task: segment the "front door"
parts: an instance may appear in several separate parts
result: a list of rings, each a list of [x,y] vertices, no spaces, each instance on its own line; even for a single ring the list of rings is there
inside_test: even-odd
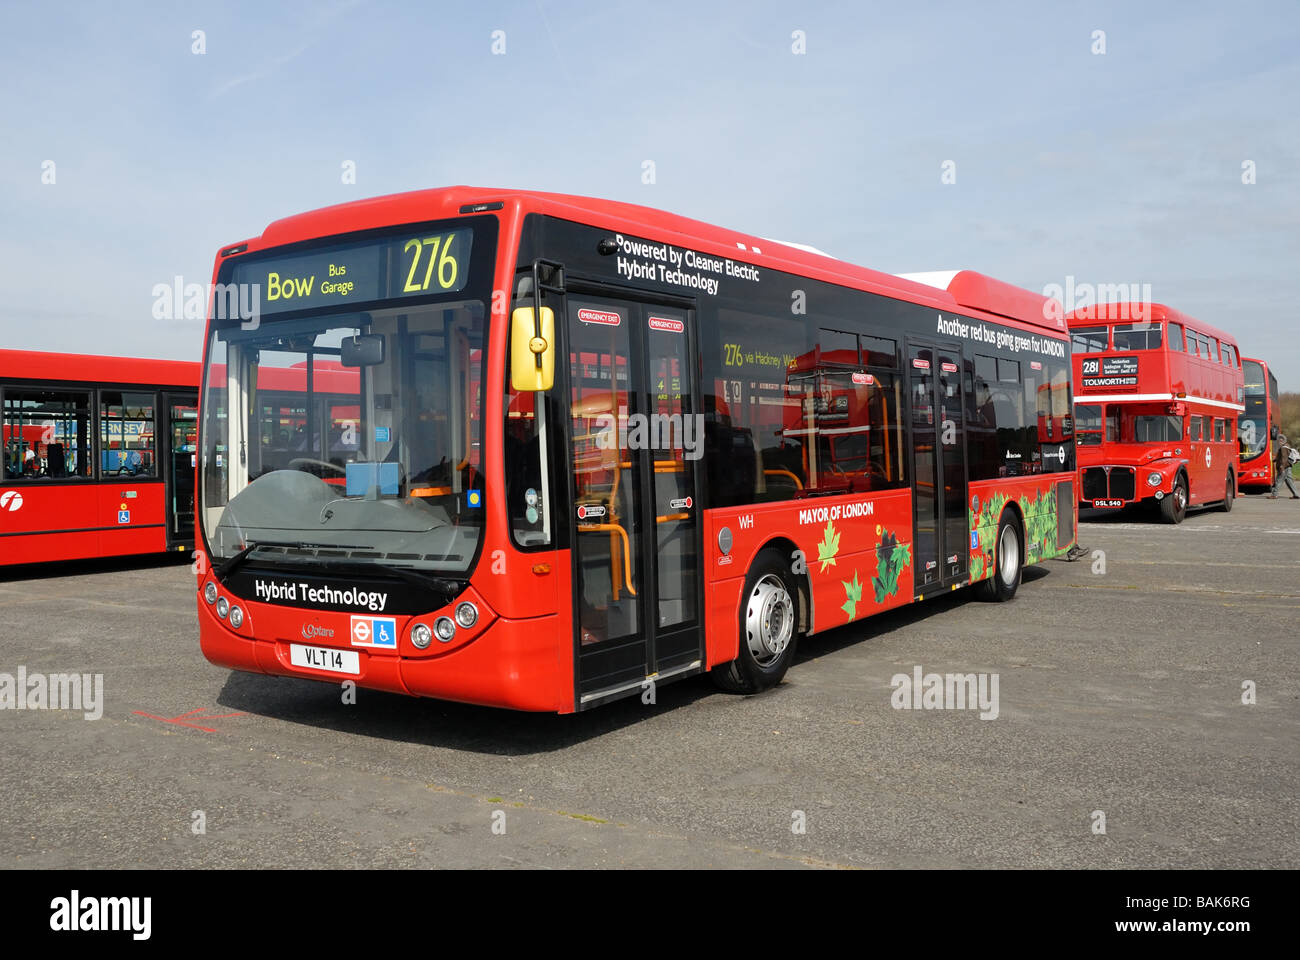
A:
[[[197,454],[197,397],[193,394],[164,394],[164,408],[167,412],[166,447],[162,454],[167,505],[167,542],[169,548],[192,545],[194,540],[195,459]]]
[[[914,565],[916,594],[924,595],[949,584],[967,579],[969,542],[963,388],[961,371],[962,359],[960,348],[908,341],[912,453],[914,469]]]
[[[703,449],[702,422],[693,365],[694,314],[692,309],[577,292],[571,285],[566,306],[570,404],[571,527],[575,561],[578,687],[580,706],[701,665],[699,565],[701,528],[696,466]]]

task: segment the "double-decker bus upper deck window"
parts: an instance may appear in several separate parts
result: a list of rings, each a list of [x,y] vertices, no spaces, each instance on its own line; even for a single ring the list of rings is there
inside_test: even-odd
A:
[[[4,477],[6,481],[87,478],[92,477],[89,392],[6,388],[3,397]]]
[[[1182,325],[1171,321],[1168,325],[1168,342],[1170,350],[1176,352],[1185,352],[1184,333]]]
[[[1219,362],[1219,343],[1217,338],[1211,337],[1207,339],[1209,351],[1209,358],[1214,362]]]
[[[100,476],[157,477],[154,405],[154,394],[100,391]]]
[[[1112,337],[1114,350],[1139,350],[1158,349],[1161,345],[1161,328],[1158,322],[1140,322],[1128,324],[1119,324],[1114,327]]]
[[[1077,353],[1104,352],[1107,348],[1109,328],[1104,326],[1097,327],[1077,327],[1071,329],[1072,352]]]

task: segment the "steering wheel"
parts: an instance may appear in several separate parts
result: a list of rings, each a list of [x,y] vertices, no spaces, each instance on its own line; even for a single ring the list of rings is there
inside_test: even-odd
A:
[[[304,458],[296,458],[289,461],[286,468],[291,470],[300,469],[304,465],[310,465],[328,469],[340,474],[346,474],[345,468],[333,463],[313,458]]]

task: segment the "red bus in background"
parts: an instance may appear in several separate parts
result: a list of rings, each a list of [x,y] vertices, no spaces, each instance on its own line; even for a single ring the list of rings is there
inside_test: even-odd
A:
[[[259,236],[218,250],[213,279],[229,292],[256,283],[264,295],[253,327],[214,306],[208,321],[200,445],[198,620],[200,649],[211,663],[230,668],[515,709],[572,713],[706,671],[728,690],[756,692],[781,681],[800,638],[970,585],[996,601],[1016,593],[1024,566],[1063,554],[1075,543],[1078,493],[1070,423],[1069,333],[1042,296],[966,271],[916,280],[875,272],[797,247],[631,204],[532,192],[449,187],[349,203],[276,221]]]
[[[193,550],[195,465],[197,461],[197,392],[200,370],[198,363],[9,350],[0,350],[0,440],[4,444],[0,469],[0,565]]]
[[[1242,358],[1244,381],[1244,412],[1241,416],[1238,429],[1240,464],[1239,486],[1243,488],[1272,488],[1275,477],[1272,439],[1275,431],[1279,394],[1278,382],[1265,361],[1251,358]]]
[[[1243,373],[1234,338],[1160,303],[1101,304],[1068,315],[1072,342],[1075,420],[1082,506],[1113,510],[1141,503],[1156,507],[1166,522],[1181,523],[1188,506],[1219,503],[1224,511],[1231,510],[1238,480],[1237,418],[1243,410]]]

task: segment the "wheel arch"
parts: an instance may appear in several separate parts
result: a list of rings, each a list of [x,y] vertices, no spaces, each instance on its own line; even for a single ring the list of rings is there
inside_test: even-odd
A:
[[[814,618],[811,594],[811,582],[810,578],[812,562],[805,553],[803,559],[803,573],[797,573],[792,562],[788,571],[796,587],[798,610],[796,625],[797,631],[806,635],[813,633],[813,622]],[[755,560],[765,551],[771,549],[793,560],[794,556],[801,548],[792,540],[785,536],[778,535],[770,538],[760,545],[751,558],[749,564],[751,569]]]
[[[1000,528],[1002,517],[1009,513],[1015,518],[1019,528],[1019,543],[1021,567],[1027,566],[1027,543],[1025,518],[1017,500],[1009,500],[1004,506],[998,522]]]

